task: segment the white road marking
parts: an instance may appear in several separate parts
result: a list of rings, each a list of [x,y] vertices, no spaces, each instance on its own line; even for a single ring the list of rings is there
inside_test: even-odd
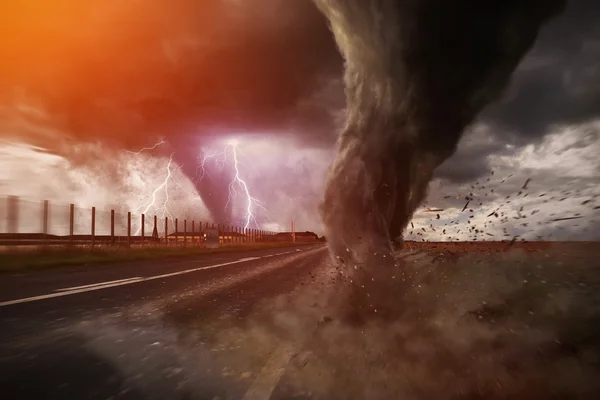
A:
[[[246,257],[248,258],[243,258],[237,261],[239,262],[250,261],[262,258],[263,257]]]
[[[128,278],[119,280],[109,281],[79,286],[66,288],[56,289],[55,291],[57,292],[68,291],[86,288],[97,286],[102,286],[115,283],[124,282],[142,279],[142,277],[131,277],[133,278]]]
[[[263,257],[248,257],[233,261],[207,266],[189,269],[170,273],[147,277],[142,277],[138,279],[128,279],[81,286],[80,287],[67,289],[53,293],[25,298],[18,299],[0,302],[0,307],[1,307],[30,302],[47,299],[65,296],[92,291],[108,288],[132,284],[147,281],[165,278],[203,270],[211,269],[234,264],[250,261],[262,258]],[[277,255],[288,254],[289,252],[276,254]]]
[[[285,368],[294,354],[294,347],[290,344],[284,344],[278,346],[274,351],[267,362],[262,369],[245,394],[242,400],[267,400],[271,397],[272,393],[279,381],[285,370]]]

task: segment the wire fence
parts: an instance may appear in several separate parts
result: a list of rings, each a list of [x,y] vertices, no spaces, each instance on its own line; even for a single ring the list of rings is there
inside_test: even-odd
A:
[[[274,232],[212,222],[187,216],[183,219],[110,210],[78,207],[73,204],[68,205],[54,204],[46,200],[37,202],[20,198],[16,196],[0,197],[0,246],[77,245],[81,246],[112,245],[141,246],[183,246],[188,245],[207,246],[207,231],[218,232],[218,245],[239,245],[281,241],[283,237]]]

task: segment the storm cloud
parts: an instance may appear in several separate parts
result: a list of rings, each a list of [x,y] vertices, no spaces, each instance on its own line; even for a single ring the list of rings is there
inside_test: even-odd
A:
[[[264,0],[258,7],[248,2],[171,0],[152,2],[151,6],[137,1],[112,2],[94,1],[75,5],[65,0],[51,0],[32,3],[11,2],[3,6],[2,21],[4,31],[0,44],[3,62],[0,68],[0,92],[4,101],[14,99],[20,93],[39,102],[53,117],[53,122],[77,138],[112,140],[124,146],[136,146],[146,143],[144,137],[152,135],[178,136],[201,135],[211,128],[282,130],[294,119],[301,99],[310,97],[322,87],[320,77],[337,75],[341,63],[323,19],[309,1]],[[310,135],[316,128],[302,130]]]
[[[255,134],[291,137],[298,147],[331,149],[341,129],[345,104],[342,76],[343,62],[326,20],[310,0],[218,1],[158,0],[148,3],[131,0],[112,2],[93,0],[76,4],[67,0],[39,0],[27,2],[3,2],[0,12],[0,135],[5,139],[37,145],[70,158],[88,158],[69,150],[70,143],[100,142],[104,146],[136,150],[166,138],[177,162],[192,181],[195,177],[197,164],[203,153],[199,149],[209,140],[217,136]],[[459,183],[490,172],[489,155],[504,151],[507,143],[520,147],[543,140],[556,124],[579,124],[596,118],[599,88],[597,62],[600,39],[597,4],[594,0],[570,0],[563,14],[543,27],[531,52],[521,62],[503,96],[480,116],[477,127],[485,126],[485,135],[478,134],[436,170],[436,176]],[[216,219],[227,219],[227,212],[216,209],[226,195],[222,179],[196,186]]]
[[[111,146],[133,150],[150,145],[159,138],[166,139],[175,151],[175,160],[192,179],[202,154],[200,148],[207,139],[223,133],[241,135],[247,132],[268,135],[297,134],[308,142],[331,144],[336,139],[329,96],[323,89],[330,88],[341,70],[341,60],[324,19],[310,1],[263,0],[258,7],[254,2],[224,1],[159,0],[149,4],[131,0],[120,2],[93,1],[77,4],[64,0],[3,3],[0,20],[3,30],[0,40],[0,111],[3,117],[3,136],[60,151],[59,142],[100,142]],[[198,189],[216,220],[225,221],[229,218],[214,205],[223,203],[226,184],[198,184]]]

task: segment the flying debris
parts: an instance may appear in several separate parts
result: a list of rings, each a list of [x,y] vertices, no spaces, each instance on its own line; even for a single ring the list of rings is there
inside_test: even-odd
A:
[[[487,217],[495,216],[498,217],[497,211],[501,208],[499,206],[497,209],[493,211],[489,214],[488,213]]]
[[[468,206],[470,202],[470,199],[469,202],[468,200],[461,211],[462,212],[466,211],[465,210]]]
[[[583,218],[582,216],[577,216],[573,217],[566,217],[553,219],[550,221],[555,222],[556,222],[568,220],[571,220]]]
[[[527,178],[527,179],[521,189],[523,190],[527,189],[527,187],[531,180],[531,178]]]

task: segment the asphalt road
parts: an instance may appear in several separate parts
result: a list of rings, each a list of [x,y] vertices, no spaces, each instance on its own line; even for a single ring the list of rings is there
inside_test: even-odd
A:
[[[394,263],[361,271],[361,267],[348,265],[346,270],[333,265],[324,245],[201,256],[195,258],[134,263],[65,271],[0,276],[0,397],[10,399],[272,399],[529,399],[533,398],[596,399],[600,389],[600,261],[597,244],[561,244],[524,250],[503,245],[501,252],[450,244],[425,246],[396,253]]]
[[[141,399],[191,399],[262,398],[274,389],[277,379],[259,376],[278,343],[255,347],[251,358],[243,357],[246,365],[230,365],[228,359],[252,349],[247,341],[223,350],[210,341],[213,335],[228,335],[233,322],[244,320],[259,302],[266,303],[295,289],[328,257],[324,245],[319,245],[200,256],[184,260],[140,262],[66,271],[0,276],[0,396],[7,399],[104,399],[108,398]]]

